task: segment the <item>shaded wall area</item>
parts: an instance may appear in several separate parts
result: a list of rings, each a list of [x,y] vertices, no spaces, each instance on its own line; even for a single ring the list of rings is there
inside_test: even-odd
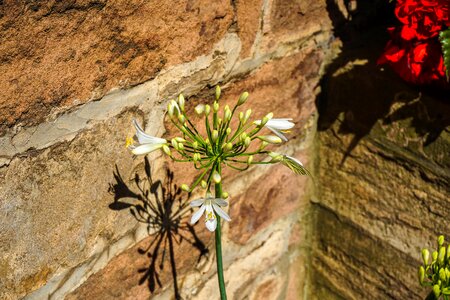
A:
[[[319,113],[317,143],[318,159],[315,166],[320,183],[313,206],[315,216],[311,257],[313,298],[322,299],[424,299],[428,291],[419,285],[416,274],[420,261],[420,250],[424,247],[431,247],[440,233],[449,237],[450,195],[449,183],[450,175],[450,92],[431,87],[421,88],[406,84],[387,68],[380,67],[375,64],[388,38],[386,28],[396,22],[392,18],[393,5],[374,1],[358,1],[358,10],[351,21],[343,21],[338,15],[334,17],[335,33],[342,48],[333,63],[329,66],[321,83],[322,90],[317,101]],[[331,0],[327,6],[334,6]]]

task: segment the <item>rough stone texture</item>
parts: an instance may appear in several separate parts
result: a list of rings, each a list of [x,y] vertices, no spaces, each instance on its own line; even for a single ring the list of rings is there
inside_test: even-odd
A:
[[[1,4],[0,10],[0,54],[0,80],[3,90],[0,100],[0,133],[5,132],[6,128],[19,123],[25,125],[36,124],[51,114],[66,110],[72,106],[94,99],[100,98],[112,88],[132,86],[150,79],[162,69],[191,60],[210,51],[213,45],[224,36],[233,18],[233,10],[229,1],[180,1],[175,5],[169,1],[58,1],[21,3],[10,1]]]
[[[319,101],[318,143],[319,159],[315,167],[320,183],[314,206],[315,224],[311,258],[312,262],[312,299],[424,299],[429,291],[419,285],[416,277],[421,248],[432,246],[437,236],[444,233],[449,239],[450,193],[449,186],[450,172],[449,97],[445,91],[421,89],[406,85],[394,74],[388,70],[380,70],[374,63],[384,44],[384,32],[362,26],[359,33],[354,31],[350,39],[344,40],[343,51],[339,57],[330,67],[322,83],[324,88]]]

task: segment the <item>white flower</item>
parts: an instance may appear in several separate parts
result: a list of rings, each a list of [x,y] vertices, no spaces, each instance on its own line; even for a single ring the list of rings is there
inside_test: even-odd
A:
[[[161,148],[168,143],[166,140],[161,138],[151,136],[145,133],[136,120],[133,120],[133,124],[136,129],[136,136],[140,145],[136,145],[138,146],[133,145],[133,141],[129,139],[127,141],[127,147],[131,150],[133,154],[138,155],[147,154]]]
[[[168,105],[168,112],[170,117],[177,116],[181,114],[181,111],[179,106],[177,102],[173,100],[171,100]]]
[[[283,133],[287,133],[289,129],[293,128],[295,124],[292,122],[292,118],[281,118],[277,119],[269,119],[265,125],[264,126],[266,127],[274,133],[284,141],[285,141],[289,140],[283,135]],[[262,121],[258,120],[254,122],[254,124],[259,125],[260,125]]]
[[[205,213],[205,224],[208,230],[212,232],[216,230],[217,224],[217,219],[216,214],[220,216],[223,219],[227,221],[231,221],[231,219],[225,211],[220,208],[228,205],[228,204],[224,199],[214,198],[203,198],[194,200],[190,203],[190,207],[200,207],[192,216],[191,220],[191,224],[196,223],[200,218],[203,213]]]

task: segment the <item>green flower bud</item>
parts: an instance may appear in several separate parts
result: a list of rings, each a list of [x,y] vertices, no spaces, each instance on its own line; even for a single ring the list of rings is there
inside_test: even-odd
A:
[[[250,155],[247,160],[247,164],[251,164],[252,163],[254,158],[253,155]]]
[[[270,135],[268,136],[257,136],[257,138],[268,143],[274,144],[278,144],[282,143],[282,139],[276,136]]]
[[[438,257],[438,252],[437,251],[433,251],[432,256],[432,262],[436,262]]]
[[[247,136],[244,141],[245,148],[246,147],[248,147],[249,146],[251,142],[251,138]]]
[[[215,99],[218,100],[219,100],[221,93],[221,89],[219,85],[216,85],[215,94]]]
[[[219,183],[221,182],[221,175],[215,170],[212,176],[214,182],[218,184]]]
[[[163,145],[162,148],[163,151],[166,155],[171,156],[171,152],[169,147],[167,145]]]
[[[178,143],[178,150],[184,150],[184,145],[182,143]]]
[[[183,95],[181,94],[179,94],[178,99],[178,103],[181,110],[182,111],[184,112],[185,104],[185,100]]]
[[[423,249],[422,252],[422,257],[424,265],[426,266],[428,265],[430,253],[429,253],[428,249]]]
[[[231,119],[232,112],[231,111],[228,105],[226,105],[224,109],[224,121],[227,122]]]
[[[239,114],[239,119],[241,123],[243,123],[244,115],[243,111],[242,113],[241,111]]]
[[[183,142],[183,143],[187,141],[183,138],[179,137],[175,137],[175,140],[178,142]]]
[[[224,146],[224,148],[226,151],[230,151],[232,149],[233,145],[231,142],[226,143]]]
[[[284,156],[280,154],[275,152],[269,152],[268,154],[271,158],[272,156],[272,162],[278,162],[282,161],[283,157]]]
[[[190,187],[186,184],[182,184],[181,187],[181,189],[187,192],[191,191],[190,190]]]
[[[224,121],[220,118],[218,118],[218,122],[217,120],[219,127],[222,123]]]
[[[448,262],[450,262],[450,243],[447,247],[446,256]]]
[[[201,184],[200,182],[202,188],[205,189],[207,188],[207,182],[205,180],[201,180]]]
[[[203,104],[199,104],[195,107],[195,111],[198,115],[202,115],[204,113],[205,109],[205,105]]]
[[[178,105],[174,100],[170,100],[168,106],[167,111],[168,109],[169,116],[172,117],[177,116],[179,112],[177,106],[178,108]]]
[[[248,109],[245,114],[244,118],[243,123],[246,123],[248,120],[252,112],[252,110],[250,109]]]
[[[442,267],[439,271],[439,277],[442,282],[445,282],[446,280],[446,274],[445,269],[442,269]]]
[[[442,265],[444,264],[446,251],[445,247],[441,247],[439,250],[438,257],[438,262],[441,266]]]
[[[222,192],[222,197],[223,199],[227,199],[229,196],[228,192]]]
[[[200,160],[201,158],[200,154],[198,153],[194,153],[193,158],[194,162],[196,162]]]
[[[226,134],[229,135],[231,132],[232,131],[230,127],[229,126],[226,130]]]
[[[219,105],[217,101],[216,100],[213,104],[213,110],[216,114],[219,109]]]
[[[240,141],[244,141],[248,136],[246,132],[243,132],[240,136]]]
[[[175,138],[174,137],[171,141],[173,147],[178,150],[178,144]]]
[[[218,136],[218,131],[217,130],[213,130],[212,135],[211,133],[212,137],[212,141],[215,142],[217,140]]]
[[[210,112],[211,108],[210,105],[206,104],[208,105],[205,105],[205,115],[208,116]]]
[[[196,141],[195,140],[192,144],[193,149],[197,149],[198,147],[198,142]]]
[[[243,92],[239,98],[237,105],[239,106],[245,103],[249,95],[249,93],[248,92],[244,92],[244,94]]]
[[[440,290],[440,286],[436,284],[436,285],[433,286],[433,291],[435,295],[436,299],[438,299],[441,293]]]
[[[264,149],[268,144],[267,142],[263,141],[259,147],[258,151],[260,151]]]
[[[186,121],[186,119],[184,115],[180,114],[179,116],[178,114],[178,119],[180,122],[180,123],[184,124]]]
[[[443,245],[444,244],[445,238],[443,235],[440,235],[438,238],[438,243],[439,247]]]
[[[420,265],[418,275],[420,284],[423,285],[424,280],[425,276],[425,271],[422,265],[421,267]]]

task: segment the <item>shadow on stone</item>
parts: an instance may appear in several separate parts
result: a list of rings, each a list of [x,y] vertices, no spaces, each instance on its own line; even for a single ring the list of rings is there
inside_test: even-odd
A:
[[[436,140],[439,136],[450,124],[448,100],[450,100],[449,91],[439,87],[410,85],[404,82],[386,66],[377,66],[376,61],[382,53],[388,39],[387,27],[399,25],[393,14],[395,2],[390,3],[383,0],[357,1],[357,10],[347,15],[336,2],[329,0],[326,5],[335,30],[336,40],[341,42],[341,47],[339,55],[327,68],[326,72],[321,81],[321,93],[317,98],[316,105],[319,112],[318,131],[324,131],[331,128],[336,136],[348,134],[353,134],[351,142],[346,146],[346,150],[341,162],[341,166],[363,137],[367,136],[378,123],[386,125],[402,120],[408,120],[416,138],[425,146]],[[331,127],[335,122],[339,123],[337,132]]]
[[[186,242],[199,251],[199,259],[208,253],[207,247],[198,237],[193,226],[184,221],[190,210],[187,198],[183,198],[181,189],[173,182],[174,174],[168,169],[165,183],[160,180],[153,181],[150,164],[147,158],[144,158],[144,174],[140,176],[137,171],[129,183],[125,182],[117,167],[114,173],[116,183],[110,185],[110,192],[114,194],[114,202],[108,206],[113,210],[121,210],[128,209],[138,222],[147,224],[148,234],[154,236],[148,247],[137,249],[141,255],[147,255],[150,261],[148,267],[139,269],[138,272],[142,274],[139,284],[147,283],[149,290],[153,293],[157,285],[161,288],[163,284],[160,279],[159,272],[164,270],[164,263],[168,256],[172,272],[174,293],[176,299],[181,299],[177,282],[177,270],[174,249],[174,245]],[[133,203],[128,202],[124,199],[133,199]],[[138,192],[134,192],[132,188],[137,188]]]

